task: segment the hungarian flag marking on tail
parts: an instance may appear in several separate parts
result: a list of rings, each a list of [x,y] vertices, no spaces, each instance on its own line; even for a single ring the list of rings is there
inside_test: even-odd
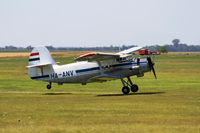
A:
[[[31,53],[30,55],[29,62],[32,61],[36,61],[40,60],[39,56],[39,52],[35,53]]]

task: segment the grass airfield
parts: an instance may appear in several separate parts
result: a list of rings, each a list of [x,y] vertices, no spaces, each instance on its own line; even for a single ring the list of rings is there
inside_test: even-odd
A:
[[[122,95],[121,90],[122,85],[120,80],[116,80],[104,83],[94,83],[84,86],[77,84],[65,84],[61,87],[53,83],[53,89],[47,91],[45,82],[34,81],[29,79],[26,68],[28,60],[27,55],[3,56],[0,55],[0,132],[3,133],[92,133],[90,132],[99,133],[159,133],[200,133],[200,53],[170,53],[155,57],[155,67],[158,79],[155,80],[152,73],[145,73],[145,76],[141,78],[132,77],[133,82],[138,84],[140,88],[138,93],[127,95]],[[73,57],[81,53],[73,53],[57,53],[53,54],[54,59],[62,64],[73,62]]]

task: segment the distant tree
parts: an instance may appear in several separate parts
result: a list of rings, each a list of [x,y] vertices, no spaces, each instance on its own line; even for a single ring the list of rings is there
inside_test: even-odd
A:
[[[46,46],[48,50],[55,50],[57,49],[52,46]]]
[[[17,47],[10,45],[9,46],[5,46],[5,49],[10,50],[14,50],[19,49]]]
[[[163,53],[167,53],[168,51],[166,46],[160,46],[157,50],[158,52]]]
[[[34,48],[30,45],[28,46],[24,49],[31,50]]]
[[[180,40],[179,39],[176,39],[172,40],[173,45],[176,47],[178,47],[180,42]]]

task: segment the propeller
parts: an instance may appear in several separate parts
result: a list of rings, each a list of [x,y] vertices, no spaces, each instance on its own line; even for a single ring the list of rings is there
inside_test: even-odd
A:
[[[157,78],[156,73],[154,67],[155,63],[153,61],[152,63],[151,57],[147,57],[147,59],[149,66],[150,70],[154,72],[153,73],[156,80]]]
[[[140,65],[140,58],[137,58],[137,65]]]

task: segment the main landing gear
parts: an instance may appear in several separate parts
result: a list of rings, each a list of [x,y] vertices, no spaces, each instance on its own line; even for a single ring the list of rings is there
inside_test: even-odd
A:
[[[130,78],[131,77],[127,77],[128,80],[126,81],[123,79],[121,79],[122,83],[124,87],[122,89],[123,94],[129,94],[130,90],[133,92],[137,92],[139,89],[139,87],[135,84],[133,84]]]
[[[47,84],[46,88],[47,86],[47,89],[51,89],[52,86],[50,85],[53,83],[49,82],[51,83]]]

